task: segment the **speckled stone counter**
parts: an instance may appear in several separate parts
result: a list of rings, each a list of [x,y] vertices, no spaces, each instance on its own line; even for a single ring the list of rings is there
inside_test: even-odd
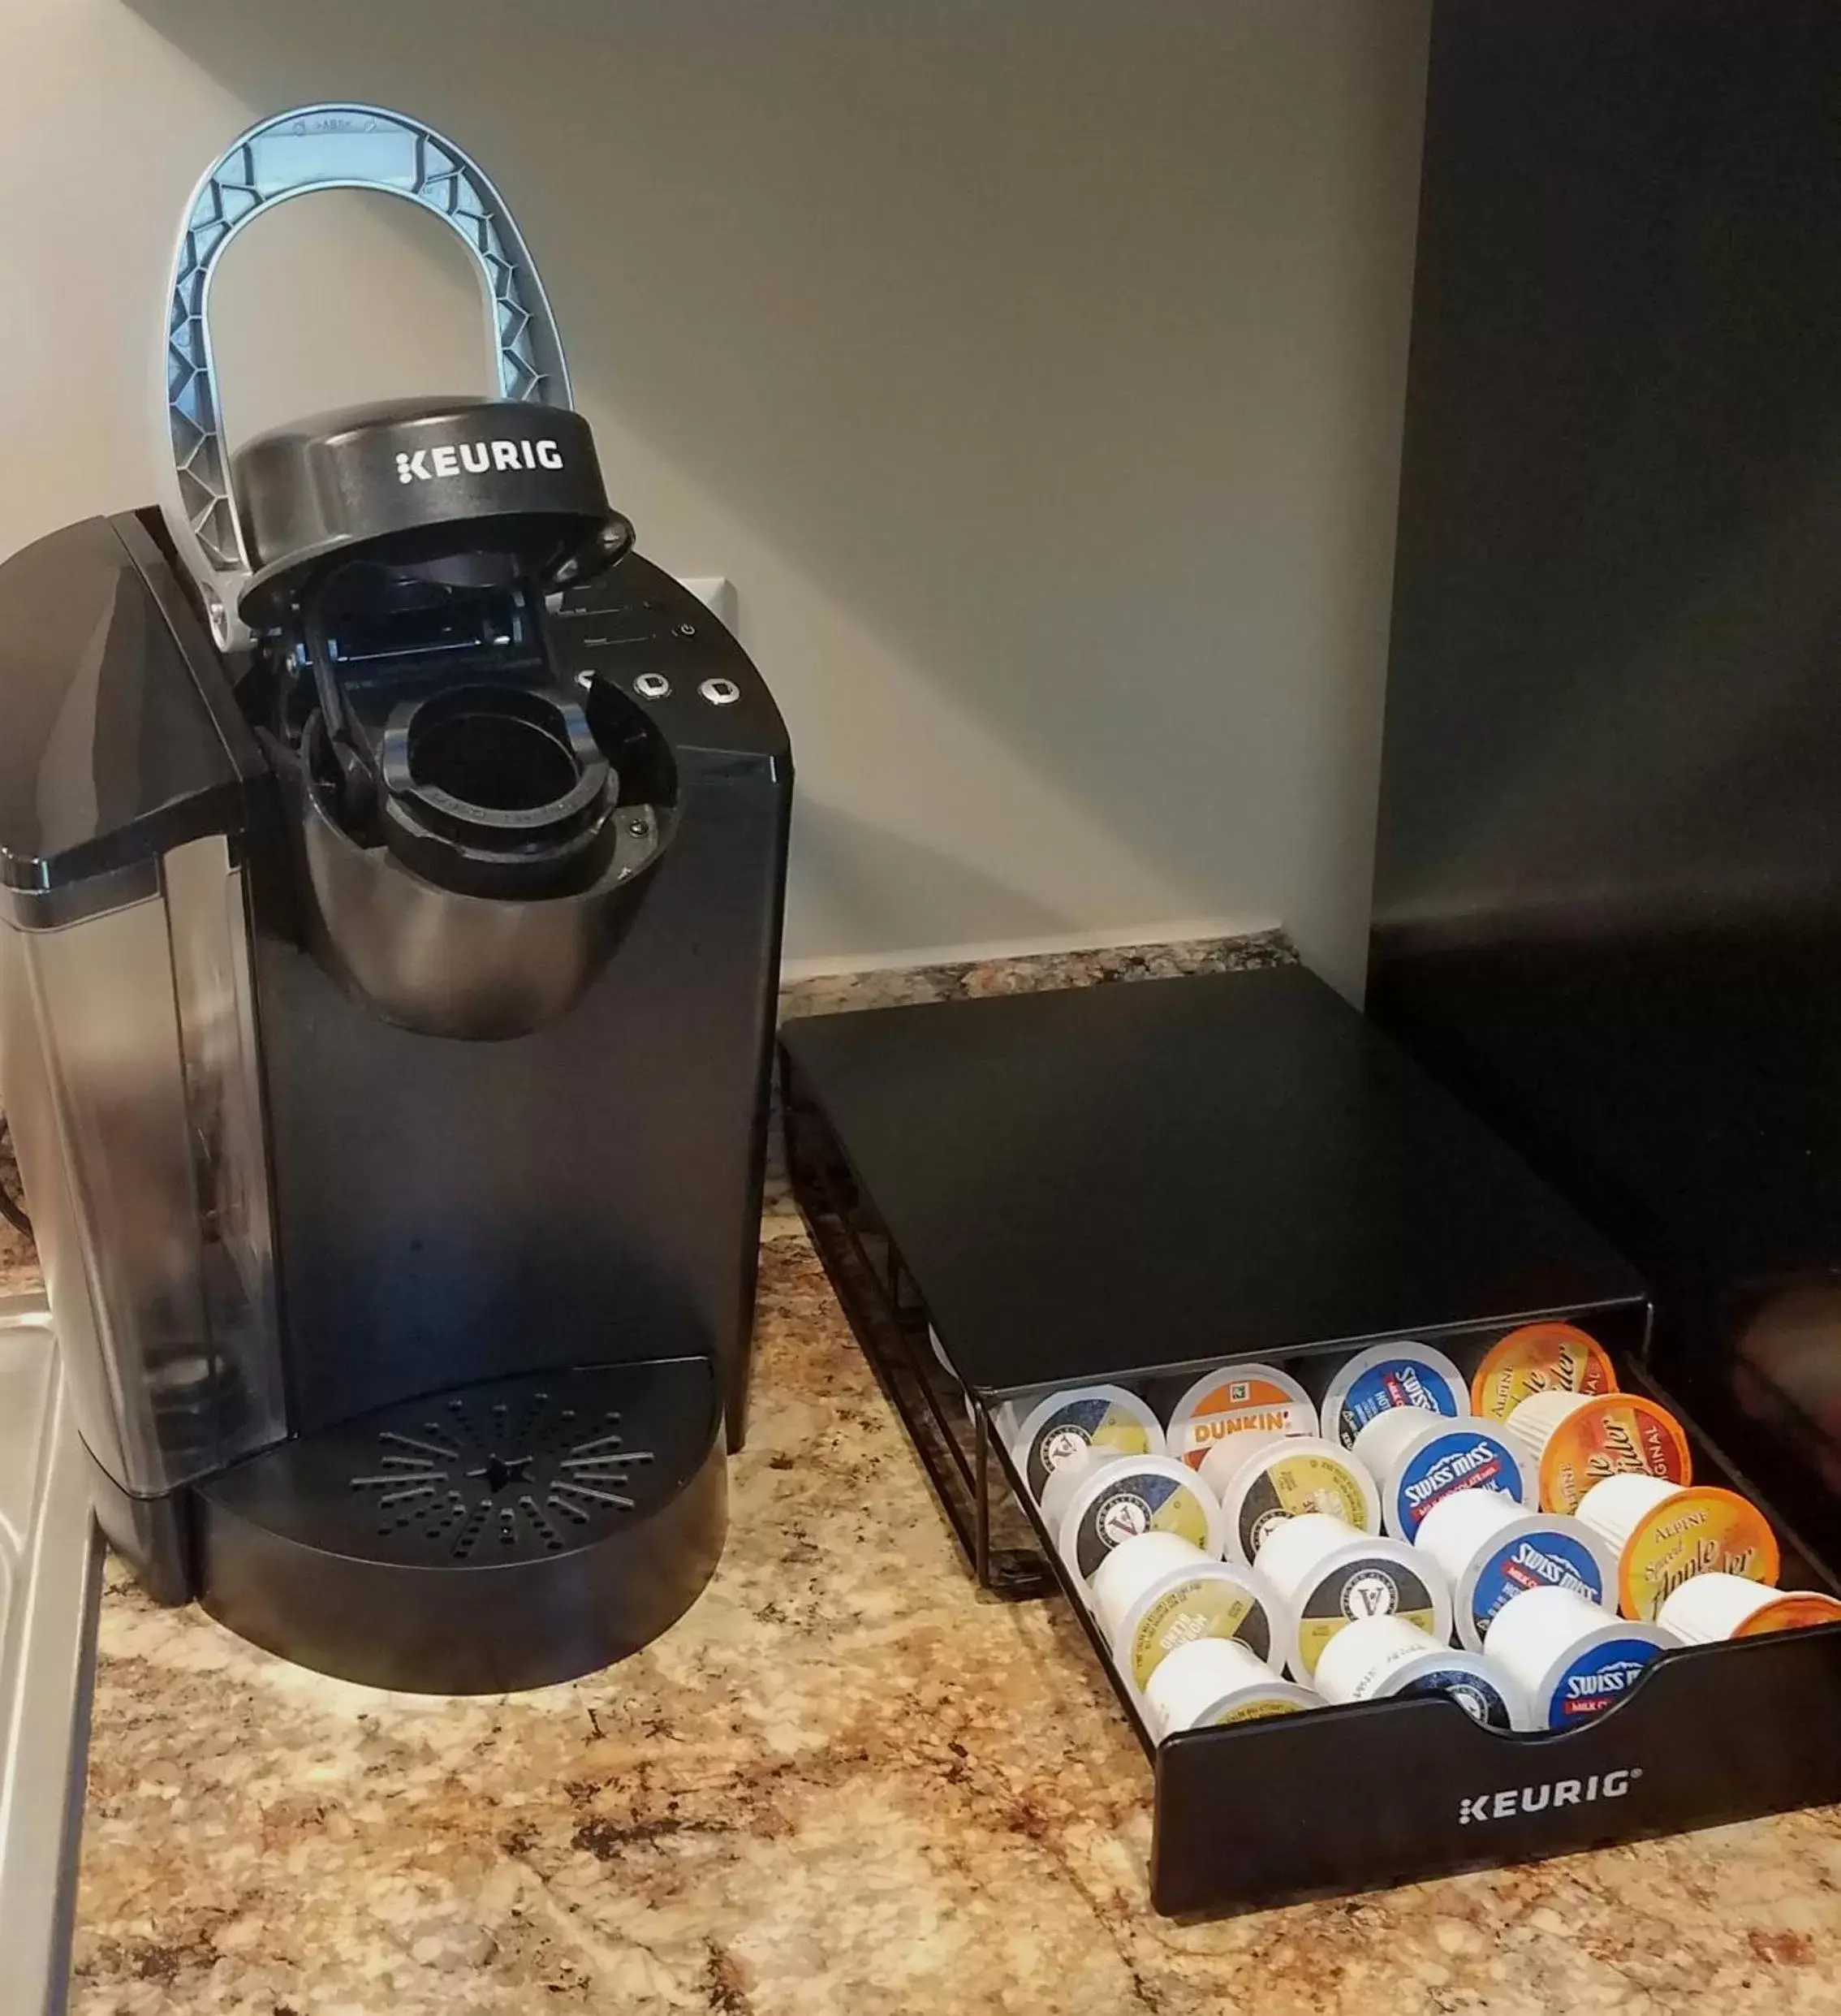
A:
[[[1805,1814],[1540,1866],[1210,1924],[1172,1925],[1149,1910],[1149,1772],[1071,1623],[1054,1603],[1007,1607],[975,1593],[899,1427],[876,1388],[803,1239],[779,1217],[765,1250],[753,1433],[732,1469],[732,1534],[717,1577],[685,1620],[642,1656],[586,1681],[510,1699],[451,1701],[376,1694],[292,1668],[233,1639],[196,1611],[159,1611],[112,1572],[104,1613],[71,2005],[83,2016],[235,2010],[251,2016],[524,2016],[535,2011],[871,2016],[901,2012],[1287,2012],[1841,2011],[1841,1812]],[[1195,963],[1263,963],[1284,952],[1269,939]]]

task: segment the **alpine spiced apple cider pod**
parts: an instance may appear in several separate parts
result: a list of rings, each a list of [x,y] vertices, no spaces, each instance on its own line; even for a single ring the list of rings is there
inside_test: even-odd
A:
[[[1716,1570],[1693,1575],[1675,1588],[1664,1599],[1657,1617],[1658,1624],[1689,1643],[1706,1643],[1841,1622],[1841,1599],[1814,1591],[1783,1591],[1747,1578]]]
[[[1509,1440],[1520,1449],[1537,1479],[1539,1504],[1543,1509],[1573,1513],[1589,1489],[1607,1477],[1628,1474],[1649,1475],[1683,1485],[1692,1480],[1692,1457],[1685,1434],[1671,1413],[1642,1395],[1622,1392],[1594,1395],[1550,1392],[1533,1396],[1515,1406],[1503,1424]]]
[[[1579,1505],[1579,1518],[1601,1535],[1619,1560],[1619,1605],[1626,1617],[1653,1621],[1671,1592],[1691,1578],[1713,1571],[1774,1585],[1780,1567],[1778,1545],[1768,1522],[1755,1505],[1734,1491],[1712,1486],[1678,1487],[1667,1480],[1645,1475],[1622,1475],[1605,1479],[1589,1491]]]
[[[1546,1322],[1523,1326],[1501,1339],[1485,1356],[1472,1378],[1470,1388],[1472,1412],[1481,1418],[1502,1422],[1520,1401],[1538,1393],[1556,1391],[1593,1394],[1616,1391],[1619,1384],[1609,1354],[1589,1333],[1571,1323]]]

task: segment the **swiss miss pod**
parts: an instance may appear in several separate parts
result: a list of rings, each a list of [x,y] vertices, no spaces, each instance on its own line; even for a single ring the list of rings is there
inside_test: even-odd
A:
[[[1841,1623],[1669,1650],[1648,1666],[1623,1699],[1572,1729],[1511,1733],[1483,1727],[1447,1698],[1386,1699],[1156,1737],[1140,1700],[1122,1682],[1080,1592],[1018,1470],[994,1409],[985,1426],[993,1470],[1000,1467],[1153,1767],[1155,1799],[1151,1871],[1152,1902],[1166,1915],[1210,1915],[1382,1887],[1468,1868],[1527,1861],[1841,1798],[1841,1746],[1811,1746],[1805,1732],[1841,1720]],[[1684,1424],[1697,1480],[1737,1490],[1760,1504],[1782,1539],[1781,1586],[1831,1588],[1834,1578],[1797,1543],[1770,1505],[1636,1362],[1648,1314],[1641,1305],[1573,1310],[1567,1315],[1607,1346],[1620,1388],[1655,1399]],[[1507,1325],[1414,1334],[1444,1351],[1469,1377]],[[1352,1349],[1347,1343],[1279,1356],[1281,1367],[1314,1388]],[[1180,1378],[1175,1368],[1115,1375],[1140,1391]]]

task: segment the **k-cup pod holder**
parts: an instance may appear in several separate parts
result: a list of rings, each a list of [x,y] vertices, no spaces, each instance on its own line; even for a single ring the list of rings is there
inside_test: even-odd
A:
[[[1442,1556],[1378,1533],[1372,1545],[1416,1561],[1446,1601],[1474,1605],[1470,1629],[1455,1608],[1447,1638],[1420,1620],[1330,1678],[1347,1699],[1339,1705],[1240,1638],[1148,1688],[1119,1656],[1092,1578],[1060,1544],[1070,1493],[1052,1494],[1047,1517],[1020,1429],[1049,1414],[1054,1387],[992,1391],[960,1375],[952,1340],[794,1068],[785,1073],[789,1168],[806,1222],[860,1344],[910,1433],[972,1573],[994,1595],[1020,1599],[1061,1592],[1150,1762],[1154,1792],[1150,1891],[1158,1910],[1175,1916],[1222,1915],[1557,1854],[1841,1798],[1841,1755],[1805,1738],[1841,1717],[1841,1584],[1654,1377],[1648,1362],[1650,1310],[1642,1300],[1499,1314],[1485,1322],[1259,1351],[1259,1397],[1244,1400],[1254,1433],[1307,1429],[1296,1395],[1309,1396],[1317,1440],[1348,1452],[1389,1377],[1447,1396],[1451,1428],[1464,1429],[1484,1388],[1511,1401],[1531,1389],[1503,1375],[1503,1345],[1520,1331],[1558,1326],[1589,1336],[1599,1349],[1574,1358],[1597,1388],[1606,1364],[1642,1418],[1653,1406],[1680,1425],[1697,1482],[1755,1505],[1775,1536],[1783,1604],[1749,1604],[1717,1591],[1685,1611],[1735,1633],[1752,1615],[1796,1625],[1701,1643],[1618,1612],[1609,1587],[1597,1641],[1572,1662],[1587,1712],[1559,1726],[1500,1727],[1533,1720],[1527,1674],[1555,1690],[1570,1662],[1537,1656],[1553,1631],[1537,1627],[1511,1662],[1488,1655],[1486,1625],[1506,1595],[1568,1578],[1568,1562],[1615,1565],[1615,1549],[1567,1513],[1543,1513],[1533,1482],[1503,1496],[1499,1518],[1446,1520]],[[1088,1405],[1102,1446],[1076,1453],[1072,1468],[1089,1511],[1106,1467],[1154,1469],[1179,1448],[1228,1479],[1244,1469],[1214,1455],[1222,1438],[1196,1426],[1196,1397],[1232,1358],[1214,1365],[1123,1365],[1067,1386],[1125,1397]],[[1442,1502],[1441,1480],[1467,1461],[1397,1430],[1377,1437],[1403,1517]],[[1494,1727],[1464,1699],[1470,1667],[1490,1678],[1474,1696],[1504,1701]],[[1492,1418],[1480,1469],[1522,1448]],[[1667,1648],[1624,1660],[1618,1647],[1661,1632]],[[1103,1606],[1120,1617],[1139,1593],[1123,1576]],[[1145,1582],[1150,1598],[1183,1575],[1174,1559]],[[1248,1826],[1248,1814],[1281,1814],[1284,1826]]]

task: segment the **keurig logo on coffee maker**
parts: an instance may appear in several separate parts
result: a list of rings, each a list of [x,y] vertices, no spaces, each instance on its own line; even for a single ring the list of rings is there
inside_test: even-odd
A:
[[[396,456],[398,481],[429,481],[462,474],[531,468],[559,469],[564,466],[559,446],[554,440],[546,438],[534,442],[499,439],[464,442],[413,452],[399,451]]]
[[[0,756],[0,1072],[103,1525],[143,1583],[165,1601],[196,1598],[231,1627],[282,1655],[357,1681],[444,1693],[532,1686],[593,1668],[645,1643],[695,1599],[721,1551],[726,1451],[743,1432],[791,769],[784,727],[754,667],[701,603],[632,551],[632,527],[610,505],[530,256],[491,183],[441,135],[391,112],[334,106],[285,114],[246,133],[203,178],[182,229],[163,330],[162,507],[69,525],[0,567],[7,745]],[[500,396],[399,400],[314,417],[226,452],[207,324],[215,263],[235,232],[290,196],[338,185],[388,190],[443,218],[479,263]],[[718,714],[693,698],[711,680],[736,696]]]

